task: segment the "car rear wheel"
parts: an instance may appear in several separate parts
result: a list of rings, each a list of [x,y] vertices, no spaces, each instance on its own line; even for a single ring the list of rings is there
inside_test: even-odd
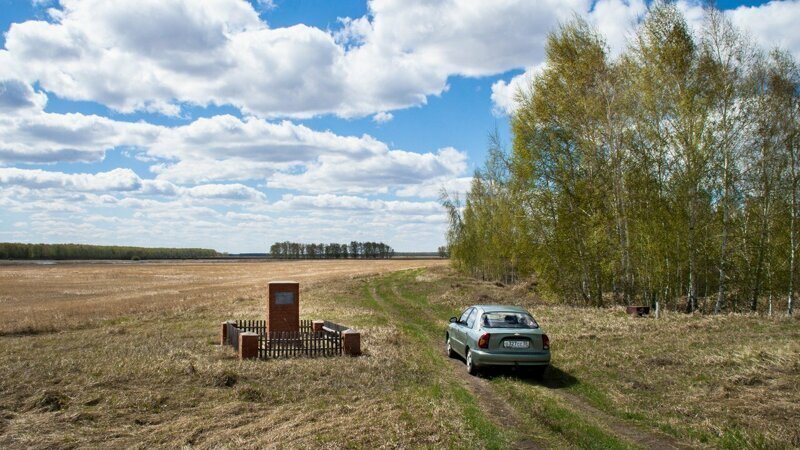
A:
[[[452,347],[450,337],[448,336],[446,340],[446,352],[448,357],[451,358],[455,358],[456,354]]]
[[[474,363],[472,358],[472,354],[471,350],[467,349],[466,356],[466,366],[467,372],[471,375],[477,375],[478,370]]]

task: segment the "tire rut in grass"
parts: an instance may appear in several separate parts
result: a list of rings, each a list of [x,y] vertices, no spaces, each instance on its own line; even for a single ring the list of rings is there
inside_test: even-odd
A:
[[[617,437],[649,449],[685,449],[693,447],[683,443],[668,435],[655,431],[647,431],[633,424],[629,424],[594,407],[577,395],[557,390],[552,390],[569,406],[580,415],[596,423]],[[510,404],[496,393],[486,380],[467,374],[463,366],[463,362],[452,358],[449,362],[454,374],[462,383],[479,403],[484,411],[497,411],[492,416],[491,420],[500,427],[515,430],[524,436],[525,428],[519,417],[519,412]],[[547,448],[549,445],[534,437],[514,442],[514,448]],[[432,326],[439,320],[428,308],[421,308],[421,319]],[[412,301],[403,295],[397,285],[391,285],[391,292],[400,301],[408,304]],[[378,303],[386,304],[374,288],[372,292]]]
[[[389,312],[389,307],[385,301],[377,292],[376,286],[370,286],[369,291],[372,298],[384,312]]]
[[[442,319],[433,314],[429,306],[424,308],[418,308],[426,323],[426,325],[432,326],[436,326],[441,320]],[[392,288],[392,292],[398,299],[407,304],[411,304],[411,300],[410,300],[401,294],[397,286],[393,284]],[[428,306],[427,304],[422,306]]]
[[[543,443],[538,437],[530,436],[526,432],[520,419],[517,410],[495,392],[486,380],[470,375],[465,371],[462,361],[455,359],[451,359],[449,364],[454,375],[478,402],[483,410],[492,412],[491,419],[494,423],[502,428],[515,430],[519,435],[526,436],[512,443],[512,448],[519,449],[537,449],[550,448],[547,444]]]
[[[556,391],[551,391],[556,393],[568,406],[576,412],[612,432],[619,437],[648,449],[668,450],[679,449],[689,449],[694,447],[688,444],[683,443],[672,437],[659,432],[644,430],[635,425],[626,423],[622,420],[610,415],[591,405],[582,398],[572,393]]]
[[[486,380],[469,375],[457,359],[450,359],[445,356],[448,360],[448,365],[453,375],[478,403],[483,411],[492,411],[486,418],[502,429],[512,429],[519,435],[525,437],[512,442],[512,449],[540,449],[550,447],[534,436],[530,436],[526,433],[517,411],[506,401],[495,392]],[[429,309],[423,308],[421,317],[427,325],[433,325],[438,321]],[[373,285],[370,290],[372,297],[380,306],[386,310],[388,306],[386,300],[381,297]],[[407,303],[411,301],[401,294],[397,286],[393,285],[391,289],[392,294],[400,301]],[[429,342],[430,345],[437,345],[437,342]]]

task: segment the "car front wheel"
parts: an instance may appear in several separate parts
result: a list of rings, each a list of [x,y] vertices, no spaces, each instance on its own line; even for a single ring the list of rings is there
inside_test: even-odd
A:
[[[456,354],[452,347],[450,337],[448,336],[446,340],[446,352],[448,357],[451,358],[455,358]]]
[[[472,358],[472,354],[471,350],[468,349],[466,353],[466,366],[467,372],[471,375],[477,375],[477,368],[474,363]]]

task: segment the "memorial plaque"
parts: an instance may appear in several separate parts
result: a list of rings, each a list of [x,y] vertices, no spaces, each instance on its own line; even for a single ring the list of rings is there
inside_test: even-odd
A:
[[[292,305],[295,301],[295,297],[293,292],[275,292],[275,305]]]

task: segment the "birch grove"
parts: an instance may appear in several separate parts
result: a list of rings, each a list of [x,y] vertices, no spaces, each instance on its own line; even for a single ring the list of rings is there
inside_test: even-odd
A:
[[[443,203],[451,217],[447,249],[455,267],[482,278],[510,282],[533,277],[540,291],[568,302],[600,306],[606,304],[654,304],[690,312],[762,311],[774,302],[791,315],[795,294],[800,141],[800,75],[793,57],[780,49],[760,49],[713,7],[707,8],[702,29],[691,29],[674,3],[654,2],[621,55],[612,58],[602,34],[578,17],[563,25],[548,37],[545,68],[517,96],[518,107],[511,118],[513,139],[507,151],[493,138],[485,167],[477,172],[463,202],[443,192]]]

